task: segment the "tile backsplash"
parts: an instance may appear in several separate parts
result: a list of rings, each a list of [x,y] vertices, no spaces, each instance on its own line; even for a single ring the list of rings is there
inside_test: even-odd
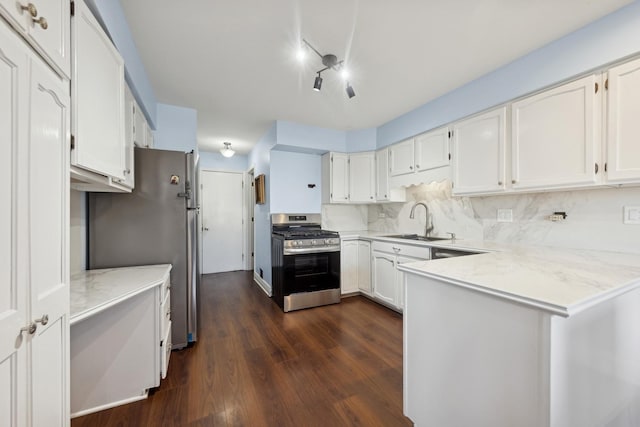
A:
[[[448,180],[442,182],[412,186],[407,189],[407,202],[369,205],[323,205],[323,226],[340,231],[365,229],[393,233],[425,233],[425,209],[418,206],[414,220],[409,218],[411,207],[419,200],[428,205],[434,229],[431,235],[446,236],[446,232],[455,232],[458,238],[472,240],[479,239],[572,248],[594,249],[640,253],[640,225],[623,224],[623,206],[640,206],[640,188],[610,188],[467,198],[451,196],[451,184]],[[513,222],[497,222],[497,209],[511,209]],[[553,222],[547,219],[549,215],[559,211],[566,212],[567,217],[564,221]]]

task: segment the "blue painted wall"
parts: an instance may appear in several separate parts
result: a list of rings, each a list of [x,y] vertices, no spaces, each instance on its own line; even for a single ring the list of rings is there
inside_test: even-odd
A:
[[[277,136],[276,123],[274,123],[267,133],[263,136],[249,155],[249,169],[253,168],[256,177],[260,174],[265,174],[265,185],[266,203],[261,205],[255,205],[254,215],[255,227],[255,233],[254,240],[255,252],[254,256],[256,268],[255,269],[256,275],[262,268],[264,280],[270,285],[271,283],[271,251],[270,208],[272,188],[270,173],[270,162],[271,150],[276,144]]]
[[[197,111],[194,109],[164,104],[157,104],[157,114],[158,124],[154,136],[154,148],[188,152],[193,150],[197,150]]]
[[[640,0],[629,5],[537,50],[408,113],[377,128],[377,147],[381,148],[406,138],[437,127],[543,88],[640,52]]]
[[[232,158],[227,158],[223,156],[218,152],[199,151],[200,159],[200,169],[207,169],[219,171],[240,172],[246,172],[248,169],[248,156],[246,156],[235,154]]]
[[[156,107],[157,101],[136,47],[123,10],[119,0],[86,0],[87,4],[112,40],[125,62],[125,78],[144,113],[150,126],[155,130],[157,125]]]
[[[321,213],[321,159],[320,155],[271,150],[270,167],[271,189],[271,212],[276,213]]]
[[[329,151],[337,151],[344,152],[346,149],[346,136],[344,131],[304,125],[292,122],[279,120],[276,122],[277,130],[277,146],[282,150],[292,149],[298,151],[320,154]]]
[[[345,133],[346,143],[346,152],[354,152],[371,151],[376,149],[377,139],[377,128],[367,128],[365,129],[348,131]]]

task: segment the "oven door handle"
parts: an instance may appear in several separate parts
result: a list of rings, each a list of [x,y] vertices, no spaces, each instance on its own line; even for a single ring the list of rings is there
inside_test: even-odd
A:
[[[283,251],[283,255],[311,254],[312,253],[319,253],[340,252],[340,247],[338,244],[337,246],[321,247],[297,248],[285,248]]]

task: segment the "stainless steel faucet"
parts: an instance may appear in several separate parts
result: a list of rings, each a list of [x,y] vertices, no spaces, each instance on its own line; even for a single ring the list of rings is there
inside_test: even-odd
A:
[[[428,237],[431,232],[434,228],[432,222],[431,220],[430,222],[430,216],[428,207],[425,203],[421,202],[418,202],[414,204],[415,205],[411,208],[410,215],[410,219],[414,219],[415,215],[415,210],[418,205],[420,205],[424,207],[426,212],[425,229],[424,237]]]

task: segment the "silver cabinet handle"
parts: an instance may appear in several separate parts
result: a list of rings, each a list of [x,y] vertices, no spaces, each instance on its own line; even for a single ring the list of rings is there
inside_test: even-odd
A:
[[[34,323],[40,323],[44,326],[45,325],[47,325],[49,319],[47,314],[44,314],[40,319],[36,319],[35,318]]]
[[[451,237],[451,239],[452,241],[456,239],[456,234],[452,232],[446,232],[447,235],[448,233]]]
[[[30,322],[28,325],[20,329],[20,334],[21,336],[23,332],[27,332],[31,335],[32,335],[36,332],[37,328],[37,324],[34,322]]]
[[[417,169],[418,169],[421,167],[417,164],[415,165]]]
[[[396,247],[392,247],[392,248],[395,253],[399,253],[401,249]]]
[[[205,227],[202,229],[205,231],[209,231],[209,228]]]

